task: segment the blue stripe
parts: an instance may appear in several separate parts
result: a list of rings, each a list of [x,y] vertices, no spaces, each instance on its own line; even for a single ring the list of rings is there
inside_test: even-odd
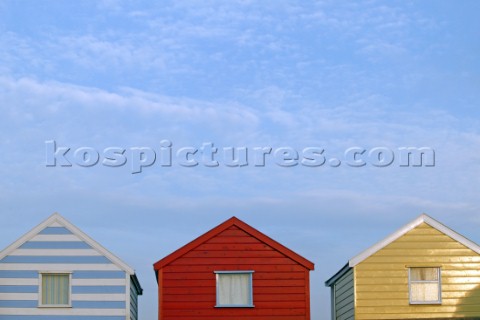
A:
[[[54,234],[59,235],[72,234],[72,232],[66,228],[64,227],[46,227],[46,228],[42,230],[39,234],[50,234],[48,235]]]
[[[30,241],[25,243],[18,248],[23,249],[88,249],[92,248],[86,243],[81,241]]]
[[[13,285],[0,285],[0,293],[38,293],[38,286],[23,286],[17,285],[19,286]]]
[[[74,271],[72,275],[73,280],[74,279],[118,279],[125,278],[125,272],[121,271]]]
[[[46,315],[48,316],[32,315],[0,315],[0,320],[125,320],[125,316],[66,316],[62,315],[56,316]]]
[[[1,270],[0,273],[0,278],[37,278],[40,276],[39,275],[38,271],[28,271],[10,270]]]
[[[91,263],[95,264],[96,263],[107,264],[111,263],[106,257],[102,256],[8,256],[0,260],[0,263],[64,263],[68,264],[73,263],[86,264]]]
[[[96,294],[96,293],[100,294],[107,293],[126,293],[125,286],[72,286],[72,293],[79,294],[91,293]]]
[[[38,306],[38,300],[0,300],[0,308],[37,308]]]
[[[125,309],[126,303],[125,305],[125,301],[73,301],[72,303],[72,307],[75,308],[85,308],[104,309],[102,308],[109,309]]]

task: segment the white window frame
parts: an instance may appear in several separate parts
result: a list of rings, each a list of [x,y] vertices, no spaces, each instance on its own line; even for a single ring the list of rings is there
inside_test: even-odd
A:
[[[216,276],[216,303],[215,307],[220,308],[252,308],[254,307],[253,300],[253,275],[254,271],[250,270],[236,270],[234,271],[214,271],[214,272]],[[219,276],[223,274],[249,274],[249,299],[248,304],[220,304],[219,301]]]
[[[72,297],[71,299],[72,291],[72,272],[70,271],[39,271],[39,286],[38,284],[39,289],[38,294],[39,294],[38,299],[38,307],[45,308],[71,308],[72,306]],[[68,291],[68,304],[43,304],[42,286],[43,284],[43,275],[49,275],[47,274],[67,275],[69,276]]]
[[[441,277],[441,268],[437,266],[410,266],[412,267],[408,267],[408,275],[409,297],[409,303],[414,305],[417,304],[441,304],[442,302],[442,289],[441,282],[442,284]],[[433,301],[413,301],[412,299],[411,284],[413,283],[434,283],[438,285],[438,299]],[[436,269],[437,271],[437,276],[438,280],[411,280],[411,270],[414,269],[418,269],[420,268],[429,268]]]

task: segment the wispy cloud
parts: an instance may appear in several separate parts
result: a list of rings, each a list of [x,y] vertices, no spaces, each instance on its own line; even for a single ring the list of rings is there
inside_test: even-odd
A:
[[[394,149],[411,146],[421,147],[426,146],[435,149],[438,170],[432,177],[433,169],[425,172],[431,184],[433,179],[459,181],[465,178],[445,169],[473,168],[475,163],[468,159],[458,157],[480,144],[480,139],[473,120],[470,127],[459,125],[466,122],[448,112],[425,109],[414,113],[410,111],[384,107],[386,100],[376,97],[365,97],[337,107],[325,107],[303,103],[296,110],[282,105],[291,98],[287,93],[274,88],[259,92],[249,106],[232,102],[211,102],[185,98],[170,97],[131,88],[122,88],[117,91],[108,91],[100,89],[57,82],[42,82],[29,78],[14,79],[2,78],[0,96],[5,103],[2,107],[4,132],[3,139],[13,147],[12,151],[18,155],[25,152],[25,146],[34,143],[41,148],[44,140],[55,139],[72,146],[91,144],[98,147],[105,147],[120,143],[126,147],[136,144],[155,145],[162,139],[170,139],[179,144],[192,144],[198,147],[204,142],[211,141],[219,147],[232,146],[270,146],[274,148],[288,146],[300,149],[313,146],[325,148],[327,156],[341,156],[347,148],[355,146],[370,148],[380,146]],[[303,169],[292,169],[286,176],[309,175]],[[392,169],[376,183],[389,184],[384,178],[391,174],[393,179],[398,172]],[[409,183],[399,182],[399,188],[408,194]],[[436,184],[430,189],[442,194],[440,184]],[[337,179],[348,182],[348,175]],[[203,176],[210,176],[209,172],[197,172]],[[218,183],[216,174],[210,185]],[[359,177],[371,174],[367,169]],[[301,189],[316,183],[311,181]],[[37,159],[41,159],[43,152],[37,154]],[[29,128],[20,132],[17,128]],[[267,106],[260,109],[256,105]],[[472,193],[466,188],[466,194]],[[254,174],[247,170],[247,175]]]

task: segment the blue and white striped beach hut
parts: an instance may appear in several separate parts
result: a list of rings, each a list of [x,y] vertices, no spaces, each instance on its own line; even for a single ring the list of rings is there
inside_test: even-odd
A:
[[[142,294],[142,289],[135,274],[134,270],[57,213],[55,213],[0,253],[0,320],[53,320],[57,319],[68,320],[136,320],[138,315],[137,304],[137,297]]]

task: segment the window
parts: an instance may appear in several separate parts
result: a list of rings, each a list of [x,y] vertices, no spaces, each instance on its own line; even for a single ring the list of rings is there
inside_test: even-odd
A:
[[[216,303],[216,307],[254,307],[253,303],[252,282],[252,277],[253,271],[216,271],[217,294]]]
[[[40,292],[39,296],[40,296],[39,306],[44,307],[71,307],[71,298],[70,300],[71,292],[70,286],[71,280],[71,273],[44,272],[40,274],[40,284],[39,288]]]
[[[409,269],[409,279],[410,301],[411,304],[441,304],[441,285],[440,268],[436,267],[413,267]]]

